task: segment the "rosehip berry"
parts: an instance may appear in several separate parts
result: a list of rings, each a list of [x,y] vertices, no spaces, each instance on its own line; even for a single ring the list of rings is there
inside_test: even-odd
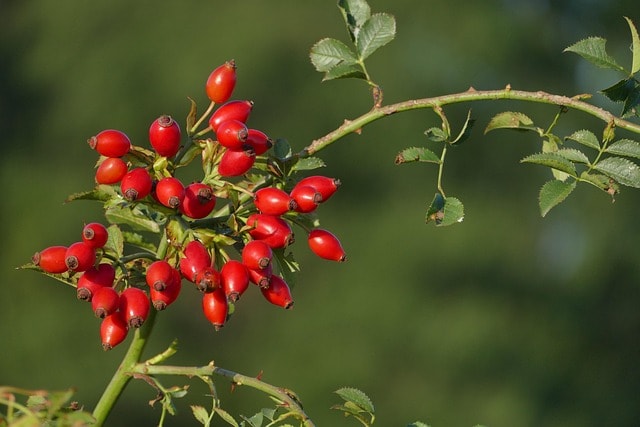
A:
[[[95,176],[95,180],[97,184],[115,184],[121,181],[128,170],[128,166],[121,158],[115,157],[108,157],[101,162],[96,171]]]
[[[65,256],[65,263],[69,271],[83,272],[93,267],[96,261],[96,255],[95,248],[83,241],[71,244],[67,249]]]
[[[258,190],[254,193],[254,203],[257,209],[263,214],[276,215],[281,215],[296,208],[297,204],[287,192],[275,187],[266,187]]]
[[[271,247],[261,240],[254,240],[247,242],[242,251],[242,261],[245,266],[250,269],[259,270],[267,268],[271,263],[273,255]]]
[[[128,330],[126,322],[122,313],[117,311],[112,314],[105,317],[102,321],[100,329],[100,333],[102,342],[102,346],[105,351],[109,350],[123,342],[127,335]]]
[[[269,286],[260,288],[263,295],[270,303],[288,309],[292,307],[293,301],[288,284],[278,275],[272,275]]]
[[[149,129],[149,140],[151,145],[158,154],[165,157],[173,157],[179,151],[181,138],[181,132],[178,124],[170,115],[162,115],[152,123]]]
[[[123,313],[126,324],[130,327],[139,328],[144,322],[148,316],[150,309],[150,302],[149,298],[145,292],[138,288],[131,287],[124,290],[120,295],[120,300],[119,311]]]
[[[253,239],[262,241],[274,249],[284,248],[294,242],[294,235],[288,222],[277,216],[256,213],[249,216],[247,220],[247,226],[252,227],[248,232]]]
[[[270,283],[271,278],[273,274],[272,264],[271,263],[264,269],[248,269],[250,281],[251,282],[262,288],[268,287]]]
[[[164,177],[157,182],[154,194],[157,200],[164,206],[174,209],[178,208],[182,202],[185,196],[185,189],[183,184],[178,178],[172,177]]]
[[[185,195],[179,208],[182,214],[193,219],[200,219],[205,217],[211,213],[215,207],[216,199],[212,189],[209,185],[199,182],[195,182],[188,185],[185,189]]]
[[[318,256],[324,259],[341,262],[346,260],[346,254],[340,242],[336,236],[327,230],[321,229],[313,229],[308,236],[308,243],[311,250]]]
[[[57,245],[48,247],[39,252],[37,252],[32,256],[32,263],[39,267],[45,272],[53,274],[59,274],[67,271],[68,268],[65,262],[67,247]]]
[[[228,260],[222,267],[220,273],[220,278],[222,287],[228,299],[233,302],[237,301],[249,286],[249,273],[247,267],[242,262],[235,260]]]
[[[210,292],[220,287],[221,282],[220,273],[211,266],[207,266],[199,271],[196,276],[195,282],[197,289],[203,292]]]
[[[322,201],[322,194],[312,187],[307,185],[297,185],[291,190],[290,195],[297,205],[295,209],[297,212],[304,213],[308,213],[313,212]]]
[[[210,321],[217,331],[218,330],[223,327],[227,319],[228,311],[228,305],[227,298],[222,288],[218,288],[211,292],[203,293],[202,306],[205,317]]]
[[[92,267],[81,274],[78,280],[77,287],[77,298],[86,301],[91,301],[97,290],[103,287],[112,287],[115,279],[115,269],[111,264],[101,263],[96,267]]]
[[[140,167],[130,170],[122,179],[120,185],[122,194],[125,199],[129,201],[133,201],[142,199],[150,194],[153,184],[151,176],[146,168]]]
[[[106,243],[108,239],[108,230],[103,224],[94,222],[85,225],[82,231],[82,239],[85,243],[94,248],[102,248]]]
[[[177,299],[182,287],[182,283],[180,273],[174,269],[172,279],[163,290],[159,291],[152,287],[150,290],[150,299],[155,309],[159,311],[163,310]]]
[[[120,297],[117,291],[111,287],[99,287],[96,291],[91,300],[92,309],[97,317],[103,319],[107,316],[112,314],[119,308],[119,299]]]
[[[160,291],[166,288],[173,279],[174,269],[166,260],[158,260],[151,263],[147,269],[145,278],[146,282],[150,288]]]
[[[321,194],[322,198],[322,202],[326,202],[337,190],[340,186],[342,182],[338,179],[317,175],[314,176],[309,176],[302,179],[296,184],[302,186],[307,185],[312,187]]]
[[[95,150],[101,155],[107,157],[121,157],[127,154],[130,150],[131,144],[130,140],[126,134],[118,130],[109,129],[103,131],[92,137],[87,141],[90,147]]]
[[[218,126],[222,123],[229,120],[237,120],[241,122],[246,123],[253,107],[253,102],[245,100],[233,100],[225,103],[215,110],[209,120],[209,124],[215,133],[218,131]]]
[[[243,122],[236,120],[228,120],[221,123],[218,127],[216,133],[217,141],[223,146],[232,150],[242,150],[248,135],[248,128]]]
[[[208,98],[215,103],[221,103],[225,102],[230,98],[236,83],[236,65],[234,60],[230,60],[214,69],[208,78],[205,87]]]
[[[245,149],[239,151],[226,149],[223,154],[218,165],[218,173],[224,177],[231,177],[243,175],[251,169],[255,162],[255,151],[247,145]]]
[[[212,265],[212,260],[207,248],[199,241],[193,240],[185,245],[183,252],[183,256],[180,260],[179,265],[180,271],[185,278],[195,284],[198,272]]]
[[[263,132],[259,130],[255,129],[249,129],[247,138],[246,143],[252,147],[257,155],[261,155],[270,149],[273,145],[273,141]]]

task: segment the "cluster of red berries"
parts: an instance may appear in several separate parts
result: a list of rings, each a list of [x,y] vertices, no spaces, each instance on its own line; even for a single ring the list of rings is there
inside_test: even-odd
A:
[[[109,230],[100,223],[87,224],[82,231],[82,240],[67,246],[51,246],[35,254],[32,259],[34,265],[49,274],[62,275],[77,288],[77,299],[91,302],[94,313],[102,319],[101,334],[103,347],[108,350],[123,341],[129,329],[141,327],[152,307],[159,311],[171,305],[180,294],[183,278],[193,283],[202,294],[202,309],[205,316],[217,330],[224,325],[232,311],[231,307],[253,283],[270,303],[288,309],[293,303],[290,287],[274,265],[275,253],[291,245],[294,240],[293,225],[300,216],[312,213],[335,193],[340,184],[339,180],[319,175],[304,177],[285,192],[286,180],[249,186],[241,191],[250,197],[231,205],[240,224],[230,231],[213,231],[197,221],[209,217],[216,207],[216,197],[229,197],[224,178],[243,176],[253,167],[257,156],[265,154],[274,143],[263,131],[248,128],[246,123],[253,106],[251,101],[229,100],[236,82],[236,67],[232,60],[214,69],[206,83],[206,92],[213,105],[221,103],[208,119],[209,128],[197,135],[213,131],[217,139],[206,139],[202,147],[203,163],[209,161],[214,166],[204,179],[185,185],[174,174],[188,144],[183,144],[180,126],[169,115],[162,115],[152,122],[148,135],[153,152],[134,145],[124,132],[112,129],[104,130],[88,140],[89,146],[100,154],[95,176],[96,184],[115,187],[117,200],[131,207],[142,204],[153,209],[161,209],[186,231],[177,239],[174,235],[164,259],[139,259],[123,262],[116,248],[108,245]],[[345,260],[345,252],[336,236],[326,230],[307,226],[309,248],[321,258],[340,262]],[[218,154],[208,159],[204,154],[205,146],[214,147]],[[226,248],[234,248],[238,259],[234,259],[227,253]],[[214,233],[223,233],[225,238],[210,238]],[[187,133],[192,137],[195,131],[191,128]]]

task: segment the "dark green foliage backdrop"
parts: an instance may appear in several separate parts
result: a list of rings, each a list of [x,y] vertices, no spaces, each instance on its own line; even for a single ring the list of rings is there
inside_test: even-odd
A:
[[[438,124],[431,112],[411,112],[377,122],[320,153],[329,166],[322,173],[341,178],[344,187],[320,212],[323,225],[341,236],[350,260],[340,265],[313,258],[302,241],[294,245],[303,269],[294,292],[296,307],[288,313],[265,304],[257,292],[248,294],[225,329],[216,334],[198,310],[198,296],[188,288],[174,308],[162,314],[149,353],[162,350],[176,336],[181,343],[174,364],[216,364],[247,374],[263,373],[264,380],[296,390],[317,425],[343,425],[341,415],[328,409],[338,399],[331,392],[345,384],[363,389],[375,401],[379,426],[399,426],[418,419],[436,426],[563,426],[638,426],[640,389],[638,215],[640,195],[626,188],[613,205],[607,196],[583,187],[543,219],[538,216],[537,191],[548,178],[544,169],[517,163],[523,155],[539,150],[532,136],[504,132],[484,137],[481,130],[493,113],[507,109],[524,109],[544,127],[556,112],[554,108],[505,103],[472,106],[479,125],[469,143],[450,152],[445,188],[464,201],[468,215],[463,224],[445,230],[423,225],[423,214],[435,191],[435,167],[393,166],[393,158],[399,149],[424,142],[423,130]],[[68,194],[92,188],[95,155],[83,141],[104,128],[120,128],[143,146],[150,121],[162,113],[185,117],[190,95],[205,108],[204,81],[213,67],[233,57],[238,64],[239,82],[234,96],[256,102],[250,125],[287,140],[297,149],[370,108],[370,96],[361,81],[323,83],[308,61],[308,48],[323,36],[347,39],[335,2],[97,1],[4,0],[0,5],[0,115],[3,124],[0,171],[4,192],[0,224],[3,240],[0,295],[0,383],[30,388],[78,388],[77,399],[88,407],[94,405],[124,351],[124,345],[106,354],[99,348],[98,322],[70,289],[35,273],[14,270],[42,247],[76,241],[83,222],[103,220],[99,206],[86,202],[62,203]],[[616,82],[617,76],[601,72],[561,49],[588,35],[604,36],[619,62],[629,61],[627,16],[640,23],[636,2],[630,0],[545,2],[530,0],[479,1],[371,1],[373,10],[394,13],[398,23],[397,39],[370,59],[369,70],[385,91],[386,103],[465,90],[505,87],[572,94],[595,91]],[[160,410],[147,407],[155,392],[144,384],[133,383],[115,409],[111,425],[155,425]],[[227,382],[219,381],[225,409],[250,416],[270,401],[242,387],[229,396]],[[180,417],[170,419],[167,425],[194,425],[187,403],[206,403],[201,385],[194,383],[190,401],[179,402]],[[559,126],[568,133],[586,126],[599,135],[603,126],[571,111]],[[449,109],[459,127],[468,106]],[[603,97],[596,94],[595,101],[609,108]]]

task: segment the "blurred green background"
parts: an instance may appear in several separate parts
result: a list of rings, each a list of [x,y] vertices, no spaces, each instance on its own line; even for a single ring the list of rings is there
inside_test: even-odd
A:
[[[543,168],[519,164],[519,158],[540,149],[533,135],[502,132],[485,137],[481,131],[492,114],[509,109],[524,110],[544,127],[554,118],[555,108],[501,102],[458,106],[446,110],[457,127],[470,107],[479,120],[471,141],[449,153],[444,187],[465,203],[467,216],[463,224],[441,230],[423,223],[424,212],[435,191],[436,168],[432,165],[396,167],[392,159],[401,148],[424,143],[423,130],[439,124],[433,112],[415,111],[380,120],[319,154],[329,166],[321,173],[342,179],[342,189],[319,212],[323,226],[337,233],[349,253],[348,263],[336,264],[314,258],[302,242],[293,248],[304,269],[294,290],[295,308],[287,312],[265,303],[257,292],[248,292],[225,330],[215,333],[200,312],[197,292],[184,292],[174,307],[161,315],[148,354],[161,351],[177,336],[181,351],[169,362],[195,366],[213,360],[219,365],[295,390],[318,426],[357,425],[329,407],[339,400],[332,392],[345,385],[367,391],[377,407],[377,426],[400,426],[419,419],[436,426],[578,427],[640,425],[640,265],[638,251],[640,193],[625,188],[614,202],[593,188],[578,188],[568,201],[541,219],[536,194],[549,175]],[[1,210],[0,383],[29,388],[77,388],[76,400],[92,409],[125,350],[125,344],[105,354],[99,346],[99,322],[68,288],[35,272],[15,270],[44,246],[76,242],[83,223],[104,220],[99,205],[88,202],[62,203],[68,194],[92,188],[95,156],[84,141],[106,127],[126,131],[137,144],[144,145],[149,123],[162,113],[185,118],[189,96],[206,106],[203,85],[212,68],[233,57],[238,65],[238,83],[234,96],[255,101],[250,126],[289,140],[296,150],[370,108],[371,98],[364,83],[352,80],[323,83],[308,61],[308,49],[321,37],[347,38],[335,1],[105,1],[1,0],[0,5],[0,115],[3,124],[0,172],[5,193]],[[373,10],[394,13],[398,26],[397,39],[372,57],[367,68],[385,91],[385,103],[466,90],[511,87],[573,94],[596,91],[616,82],[619,76],[599,70],[562,49],[589,34],[607,37],[611,54],[629,66],[629,31],[623,15],[640,23],[637,1],[443,0],[371,0]],[[148,385],[134,381],[116,407],[109,425],[155,425],[161,411],[146,404],[156,395]],[[229,383],[218,381],[225,410],[249,416],[271,402],[258,392],[241,388],[229,395]],[[179,416],[168,419],[168,426],[195,425],[188,404],[207,404],[202,386],[193,380],[190,396],[178,403]],[[557,128],[562,136],[584,127],[600,134],[603,124],[571,111]],[[597,93],[593,102],[618,111]],[[184,378],[165,378],[165,385],[187,383]]]

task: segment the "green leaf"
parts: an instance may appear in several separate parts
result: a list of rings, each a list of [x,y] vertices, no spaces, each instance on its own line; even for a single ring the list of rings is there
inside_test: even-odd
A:
[[[209,418],[209,414],[205,408],[201,406],[197,405],[190,405],[193,414],[197,421],[206,426],[210,424]]]
[[[608,157],[594,165],[594,169],[608,176],[620,184],[636,188],[640,188],[640,167],[634,163],[627,159],[619,157]]]
[[[475,123],[475,119],[471,119],[471,110],[469,110],[467,117],[463,126],[460,132],[456,138],[450,144],[459,144],[465,141],[470,137],[472,129]]]
[[[484,132],[485,134],[496,129],[507,129],[528,130],[537,132],[542,134],[542,130],[539,128],[534,126],[532,119],[520,112],[503,112],[496,115],[491,119]]]
[[[292,170],[295,171],[312,170],[326,166],[325,162],[321,159],[317,157],[308,157],[300,159],[292,166]]]
[[[366,79],[366,76],[363,71],[361,66],[358,64],[342,63],[337,65],[327,72],[325,74],[322,80],[327,81],[336,79],[351,78]]]
[[[430,150],[426,148],[422,147],[411,147],[403,150],[396,156],[395,161],[397,165],[406,163],[415,162],[426,162],[440,164],[441,162],[440,158],[434,153]]]
[[[623,110],[621,114],[624,119],[633,115],[640,115],[640,113],[637,108],[640,104],[640,84],[636,83],[634,90],[630,93],[624,104]]]
[[[444,198],[440,193],[436,193],[432,202],[427,211],[425,218],[425,222],[428,223],[434,221],[437,226],[446,226],[462,222],[464,218],[464,207],[459,199],[451,197]]]
[[[312,46],[310,53],[310,60],[318,72],[326,72],[338,65],[342,63],[354,64],[358,59],[348,46],[339,40],[331,38],[324,38]]]
[[[122,257],[124,250],[124,237],[122,232],[120,228],[115,224],[111,224],[107,229],[108,233],[108,238],[106,243],[104,247],[105,251],[114,254],[118,258]]]
[[[218,415],[226,422],[230,425],[234,427],[239,427],[239,425],[235,419],[226,411],[219,407],[215,407],[214,409],[213,407],[214,412]]]
[[[600,91],[602,93],[613,102],[622,102],[626,101],[631,94],[633,90],[636,86],[636,83],[633,78],[627,78],[622,80],[607,88]]]
[[[347,387],[343,387],[335,391],[335,393],[347,402],[351,402],[355,404],[360,408],[365,411],[371,413],[375,412],[373,403],[367,395],[359,389]]]
[[[338,5],[347,26],[352,42],[355,42],[358,37],[359,31],[360,29],[371,16],[370,6],[368,4],[365,0],[339,0]]]
[[[189,133],[191,129],[194,125],[196,121],[197,111],[197,105],[195,101],[191,98],[189,96],[188,98],[190,102],[190,109],[186,118],[186,128]]]
[[[434,142],[442,142],[446,141],[449,137],[443,129],[436,127],[432,127],[424,132],[428,139]]]
[[[598,139],[594,133],[590,131],[586,130],[580,130],[573,133],[572,135],[565,137],[565,140],[572,140],[581,144],[597,150],[601,149],[600,148],[600,144]]]
[[[590,182],[604,191],[609,193],[614,194],[619,192],[619,186],[609,177],[605,175],[599,174],[595,174],[589,173],[585,171],[580,176],[581,179]]]
[[[608,153],[629,157],[640,158],[640,143],[632,140],[627,139],[623,139],[613,143],[604,150]]]
[[[278,138],[275,142],[273,148],[273,153],[276,158],[280,160],[285,160],[292,155],[292,150],[288,142],[284,139]]]
[[[99,185],[94,189],[89,191],[77,193],[70,195],[66,198],[65,203],[70,202],[76,200],[93,200],[100,201],[104,202],[112,199],[118,197],[118,194],[113,186],[107,185]]]
[[[580,41],[566,48],[564,51],[576,53],[593,64],[601,68],[607,68],[619,71],[626,71],[614,59],[606,53],[606,39],[598,37],[590,37]]]
[[[241,415],[240,416],[244,421],[248,423],[249,427],[261,427],[263,422],[264,417],[262,413],[258,412],[249,418],[246,417]]]
[[[157,249],[156,245],[150,242],[146,241],[146,240],[142,234],[127,231],[123,231],[122,234],[126,243],[149,251],[155,253]]]
[[[131,206],[124,204],[115,204],[105,209],[105,216],[109,222],[119,224],[126,224],[130,226],[135,230],[142,231],[147,231],[155,233],[160,233],[160,225],[154,220],[150,218],[136,206]]]
[[[640,71],[640,38],[637,29],[631,19],[625,16],[625,18],[630,28],[631,33],[632,37],[632,61],[631,74],[634,74]]]
[[[558,180],[551,180],[544,184],[541,189],[539,195],[539,205],[541,214],[543,217],[554,207],[566,199],[566,197],[576,188],[576,181],[566,182]]]
[[[379,48],[387,44],[395,38],[396,28],[395,18],[391,15],[384,13],[379,13],[371,16],[362,27],[356,39],[356,47],[360,61],[364,60]]]
[[[589,164],[590,162],[587,156],[580,150],[567,148],[568,149],[561,149],[556,151],[556,153],[563,157],[572,162],[577,163]]]
[[[531,155],[526,157],[521,160],[521,163],[532,163],[549,167],[556,170],[563,172],[575,177],[576,175],[576,170],[574,164],[570,161],[556,153],[550,152],[548,153],[540,153]]]

